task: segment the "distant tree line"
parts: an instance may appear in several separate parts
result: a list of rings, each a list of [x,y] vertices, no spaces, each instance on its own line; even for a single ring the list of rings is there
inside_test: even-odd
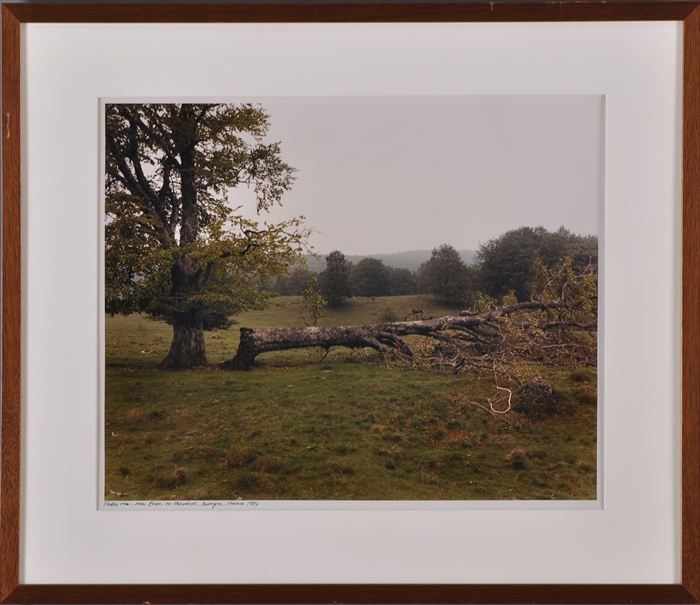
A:
[[[383,261],[372,258],[365,258],[353,264],[339,251],[334,251],[326,257],[326,269],[318,275],[303,266],[297,266],[286,275],[278,278],[272,285],[272,290],[279,295],[303,295],[310,282],[318,278],[321,290],[331,306],[341,304],[345,300],[354,296],[372,297],[414,294],[418,292],[416,273],[408,269],[387,266]]]
[[[372,297],[414,294],[431,294],[438,301],[448,305],[467,308],[477,305],[486,298],[499,299],[509,295],[519,301],[525,301],[531,298],[538,266],[554,267],[567,258],[571,258],[575,271],[593,265],[597,270],[598,250],[597,236],[577,235],[564,228],[551,232],[542,227],[523,227],[505,233],[480,246],[475,264],[467,265],[453,245],[444,244],[432,250],[430,259],[422,264],[417,271],[387,266],[382,260],[368,257],[352,264],[341,251],[333,251],[326,258],[326,269],[317,275],[301,265],[296,267],[272,285],[272,290],[281,295],[303,295],[311,282],[317,279],[320,292],[330,307],[341,306],[354,296]]]

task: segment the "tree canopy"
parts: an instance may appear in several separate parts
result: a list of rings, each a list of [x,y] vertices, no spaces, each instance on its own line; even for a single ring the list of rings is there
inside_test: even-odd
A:
[[[303,295],[310,283],[317,278],[316,274],[312,272],[304,266],[294,266],[287,274],[278,276],[271,288],[276,294],[283,296],[298,296]]]
[[[477,254],[478,262],[480,288],[491,296],[500,297],[512,290],[520,301],[529,300],[534,293],[532,288],[536,275],[535,264],[538,259],[547,267],[552,267],[561,262],[566,257],[571,257],[574,268],[581,269],[590,263],[597,264],[597,238],[593,236],[579,236],[563,228],[553,232],[548,231],[542,227],[523,227],[505,233],[481,246]]]
[[[389,275],[390,292],[392,296],[408,295],[417,293],[417,285],[415,273],[408,269],[402,268],[388,267]]]
[[[466,306],[470,296],[474,289],[474,279],[473,272],[465,265],[456,249],[448,244],[444,244],[432,251],[431,258],[420,267],[418,274],[418,282],[420,290],[433,294],[438,299],[448,304]]]
[[[361,260],[353,265],[350,278],[352,292],[354,296],[376,297],[390,295],[390,274],[388,269],[384,263],[378,259],[368,257]]]
[[[336,250],[330,253],[326,258],[326,269],[319,276],[319,282],[321,294],[327,302],[328,306],[333,307],[337,307],[343,304],[352,294],[350,282],[350,277],[352,266],[342,252]]]
[[[163,367],[190,367],[207,363],[202,331],[225,327],[236,312],[261,305],[266,293],[258,287],[262,279],[283,272],[301,254],[307,233],[300,217],[272,224],[247,217],[229,201],[232,189],[245,186],[255,192],[257,214],[261,216],[281,201],[294,182],[294,169],[282,160],[280,143],[264,141],[270,126],[268,115],[261,106],[250,104],[110,104],[106,106],[106,310],[111,313],[143,312],[174,325],[173,341]]]

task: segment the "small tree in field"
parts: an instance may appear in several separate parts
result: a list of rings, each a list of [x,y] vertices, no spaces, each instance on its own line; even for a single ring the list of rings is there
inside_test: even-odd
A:
[[[351,288],[350,284],[351,264],[340,251],[333,251],[326,258],[326,269],[319,275],[319,283],[321,292],[330,307],[337,307],[342,305],[347,298],[351,297]]]
[[[243,184],[256,193],[258,215],[278,204],[293,182],[293,169],[281,159],[280,144],[263,142],[269,128],[269,117],[260,106],[249,104],[109,104],[106,108],[106,306],[109,313],[143,312],[172,324],[173,338],[163,368],[189,368],[207,363],[203,331],[226,327],[232,314],[262,305],[265,295],[260,281],[284,272],[299,257],[306,235],[299,218],[270,224],[245,217],[228,203],[230,190]]]
[[[304,320],[307,326],[316,326],[327,303],[325,299],[321,294],[319,287],[318,280],[314,275],[310,280],[303,293],[302,306],[302,312]]]

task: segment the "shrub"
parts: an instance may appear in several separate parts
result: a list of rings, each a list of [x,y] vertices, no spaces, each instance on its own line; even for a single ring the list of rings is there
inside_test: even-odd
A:
[[[326,299],[321,295],[318,280],[314,275],[303,292],[302,305],[302,315],[307,326],[317,326],[320,318],[327,303]]]
[[[491,310],[497,306],[495,298],[489,296],[481,291],[478,291],[473,294],[471,307],[473,312],[479,313],[483,313]]]
[[[553,389],[551,385],[540,378],[536,378],[531,381],[524,384],[514,393],[514,399],[513,410],[518,413],[522,414],[533,420],[539,420],[547,417],[570,412],[570,407],[563,402],[560,394]]]

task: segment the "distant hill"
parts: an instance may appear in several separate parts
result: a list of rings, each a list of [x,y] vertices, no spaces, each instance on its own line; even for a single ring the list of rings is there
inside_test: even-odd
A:
[[[431,250],[413,250],[386,254],[346,255],[346,258],[354,264],[365,258],[372,258],[380,260],[389,267],[408,269],[412,271],[416,271],[422,263],[430,259],[431,254]],[[321,255],[315,256],[307,255],[306,258],[308,269],[317,273],[325,269],[325,255]],[[473,264],[476,259],[476,252],[472,250],[460,250],[459,252],[462,259],[466,264]]]

